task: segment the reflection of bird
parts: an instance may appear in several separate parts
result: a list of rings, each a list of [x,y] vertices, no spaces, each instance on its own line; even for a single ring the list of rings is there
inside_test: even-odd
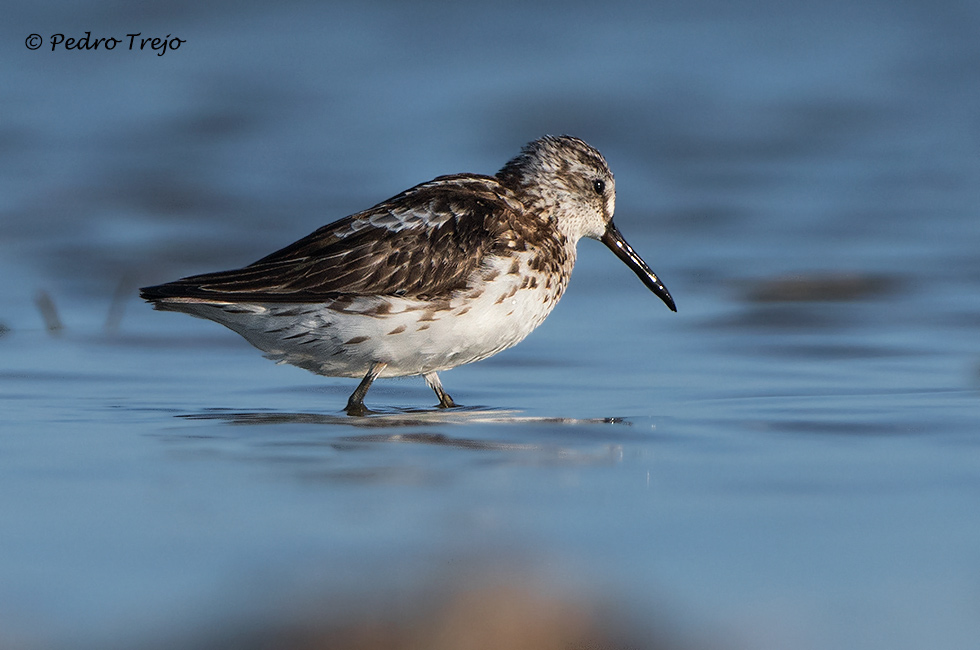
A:
[[[178,311],[213,320],[237,332],[271,358],[329,376],[364,377],[347,404],[348,414],[364,414],[363,400],[374,378],[421,375],[438,396],[440,408],[456,406],[442,386],[436,372],[486,358],[520,342],[549,315],[567,286],[576,256],[576,244],[582,236],[600,240],[622,259],[670,309],[676,310],[670,294],[654,273],[623,239],[612,220],[615,202],[615,181],[602,155],[579,138],[546,136],[527,145],[494,176],[463,174],[443,176],[410,189],[374,207],[335,222],[245,268],[194,276],[141,290],[141,296],[162,310]]]

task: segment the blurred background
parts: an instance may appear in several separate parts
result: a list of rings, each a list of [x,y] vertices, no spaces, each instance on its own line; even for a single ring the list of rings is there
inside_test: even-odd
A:
[[[975,648],[980,640],[980,80],[980,4],[915,0],[805,3],[763,1],[408,3],[8,2],[0,37],[0,648],[159,647],[364,647]],[[442,173],[496,171],[527,142],[548,133],[577,135],[602,151],[617,177],[617,226],[666,283],[680,310],[672,315],[602,246],[585,240],[570,290],[547,322],[519,347],[441,377],[463,410],[435,414],[422,380],[378,381],[367,400],[380,414],[354,422],[340,411],[355,383],[275,366],[228,330],[178,314],[155,313],[136,296],[137,287],[246,264],[324,225]],[[82,37],[123,39],[112,51],[51,49],[51,36]],[[184,39],[176,51],[128,50],[129,35]],[[44,39],[37,51],[24,45],[31,33]]]

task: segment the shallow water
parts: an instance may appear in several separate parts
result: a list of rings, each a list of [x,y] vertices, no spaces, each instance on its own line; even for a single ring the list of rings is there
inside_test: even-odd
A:
[[[557,621],[548,638],[560,639],[570,620],[597,620],[586,636],[635,647],[792,648],[975,648],[980,635],[980,214],[980,12],[972,3],[834,3],[811,7],[759,2],[739,10],[710,2],[640,8],[628,4],[398,5],[380,2],[356,9],[310,5],[143,9],[96,3],[13,7],[0,64],[6,86],[0,97],[0,549],[0,647],[251,646],[286,629],[334,639],[406,618],[476,626],[492,617],[452,609],[470,589],[481,595],[517,631],[522,618]],[[183,315],[154,312],[136,297],[137,286],[247,263],[333,220],[444,172],[493,172],[528,139],[562,131],[579,135],[604,152],[618,180],[617,225],[670,288],[680,311],[673,315],[601,244],[584,241],[571,287],[552,316],[521,346],[441,376],[462,409],[439,413],[422,379],[378,380],[368,396],[371,417],[349,419],[341,410],[356,383],[271,364],[230,331]],[[135,52],[28,51],[25,36],[87,30],[97,34],[176,34],[188,42],[161,57]]]

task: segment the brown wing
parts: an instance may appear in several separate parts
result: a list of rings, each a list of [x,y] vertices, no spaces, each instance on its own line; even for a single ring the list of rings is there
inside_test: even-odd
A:
[[[310,235],[244,268],[189,277],[175,282],[141,289],[141,295],[149,301],[171,298],[184,298],[233,302],[319,302],[342,295],[395,295],[413,297],[435,297],[465,287],[468,279],[496,244],[499,236],[514,219],[516,206],[511,194],[495,178],[473,175],[458,175],[439,178],[406,191],[370,209],[322,227]]]

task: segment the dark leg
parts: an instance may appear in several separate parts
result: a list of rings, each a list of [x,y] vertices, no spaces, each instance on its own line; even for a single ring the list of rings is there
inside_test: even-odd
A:
[[[423,375],[424,378],[427,384],[436,394],[439,399],[439,408],[451,408],[456,406],[456,405],[448,393],[446,393],[436,372],[431,372]]]
[[[383,363],[374,363],[350,397],[345,410],[349,416],[363,416],[367,411],[364,405],[364,399],[371,385],[384,369],[387,364]]]

